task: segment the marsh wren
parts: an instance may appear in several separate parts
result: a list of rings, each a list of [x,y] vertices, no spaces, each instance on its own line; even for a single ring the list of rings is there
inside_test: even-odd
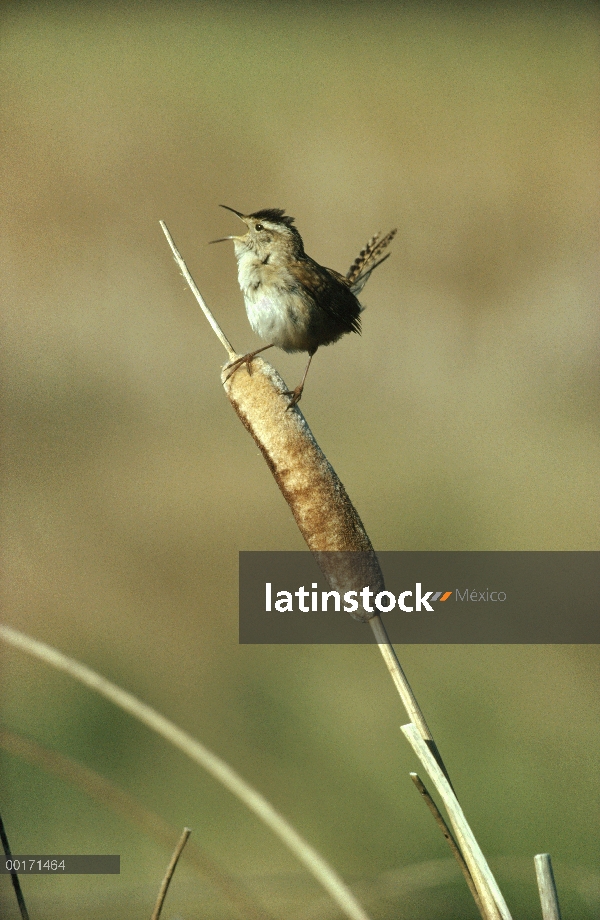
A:
[[[312,358],[319,347],[334,343],[345,333],[361,331],[360,316],[363,308],[357,298],[373,270],[390,255],[379,257],[395,235],[395,229],[383,237],[378,233],[368,242],[345,276],[316,262],[305,253],[302,239],[294,224],[294,218],[286,215],[282,209],[263,209],[247,216],[223,204],[246,224],[247,232],[242,236],[229,236],[212,242],[233,240],[238,267],[238,278],[251,328],[269,344],[232,361],[228,378],[245,363],[249,371],[252,358],[275,345],[288,353],[307,351],[309,358],[301,383],[293,390],[285,394],[291,397],[288,409],[300,400]]]

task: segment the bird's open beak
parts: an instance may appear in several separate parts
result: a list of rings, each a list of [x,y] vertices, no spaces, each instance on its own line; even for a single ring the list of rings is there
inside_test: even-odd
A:
[[[210,243],[215,243],[223,241],[234,240],[240,240],[243,238],[236,236],[231,236],[223,237],[216,240],[210,241]],[[239,217],[243,221],[246,223],[245,216],[240,212],[234,209],[224,205],[220,206],[231,211]]]

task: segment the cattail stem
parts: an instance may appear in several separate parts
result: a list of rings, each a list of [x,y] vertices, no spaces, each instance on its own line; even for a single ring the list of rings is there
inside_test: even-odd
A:
[[[165,223],[161,220],[159,223],[163,231],[177,263],[194,296],[199,304],[213,330],[223,345],[229,355],[230,359],[238,357],[204,300],[175,244],[171,235]]]
[[[274,369],[261,358],[254,358],[248,365],[242,364],[232,375],[227,365],[222,372],[223,387],[235,411],[261,451],[291,511],[306,542],[333,588],[360,589],[367,584],[376,593],[384,589],[384,581],[377,557],[364,527],[341,482],[317,443],[297,406],[290,407],[288,387]],[[423,714],[405,675],[379,616],[365,613],[363,619],[370,624],[385,662],[411,721],[403,730],[443,794],[455,832],[480,900],[480,907],[488,920],[510,920],[508,909],[463,815],[449,780],[448,774]],[[232,348],[219,330],[218,334],[228,351]],[[208,310],[209,320],[214,329],[216,324]]]

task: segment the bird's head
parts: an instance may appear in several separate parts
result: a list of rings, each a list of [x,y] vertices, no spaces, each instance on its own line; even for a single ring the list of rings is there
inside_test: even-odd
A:
[[[245,215],[235,209],[221,205],[236,214],[245,224],[248,232],[241,236],[230,236],[211,241],[215,243],[231,239],[234,243],[236,256],[239,260],[246,252],[252,252],[263,262],[284,260],[288,258],[297,258],[304,253],[302,238],[294,225],[294,218],[286,215],[282,209],[264,209],[249,215]]]

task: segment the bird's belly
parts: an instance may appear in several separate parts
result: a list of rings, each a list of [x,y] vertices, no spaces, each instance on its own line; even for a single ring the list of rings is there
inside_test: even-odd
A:
[[[307,351],[313,347],[312,338],[309,334],[310,316],[299,295],[291,291],[283,291],[277,288],[265,289],[265,285],[261,285],[255,290],[248,290],[244,292],[245,305],[250,324],[255,333],[265,340],[288,352]]]

